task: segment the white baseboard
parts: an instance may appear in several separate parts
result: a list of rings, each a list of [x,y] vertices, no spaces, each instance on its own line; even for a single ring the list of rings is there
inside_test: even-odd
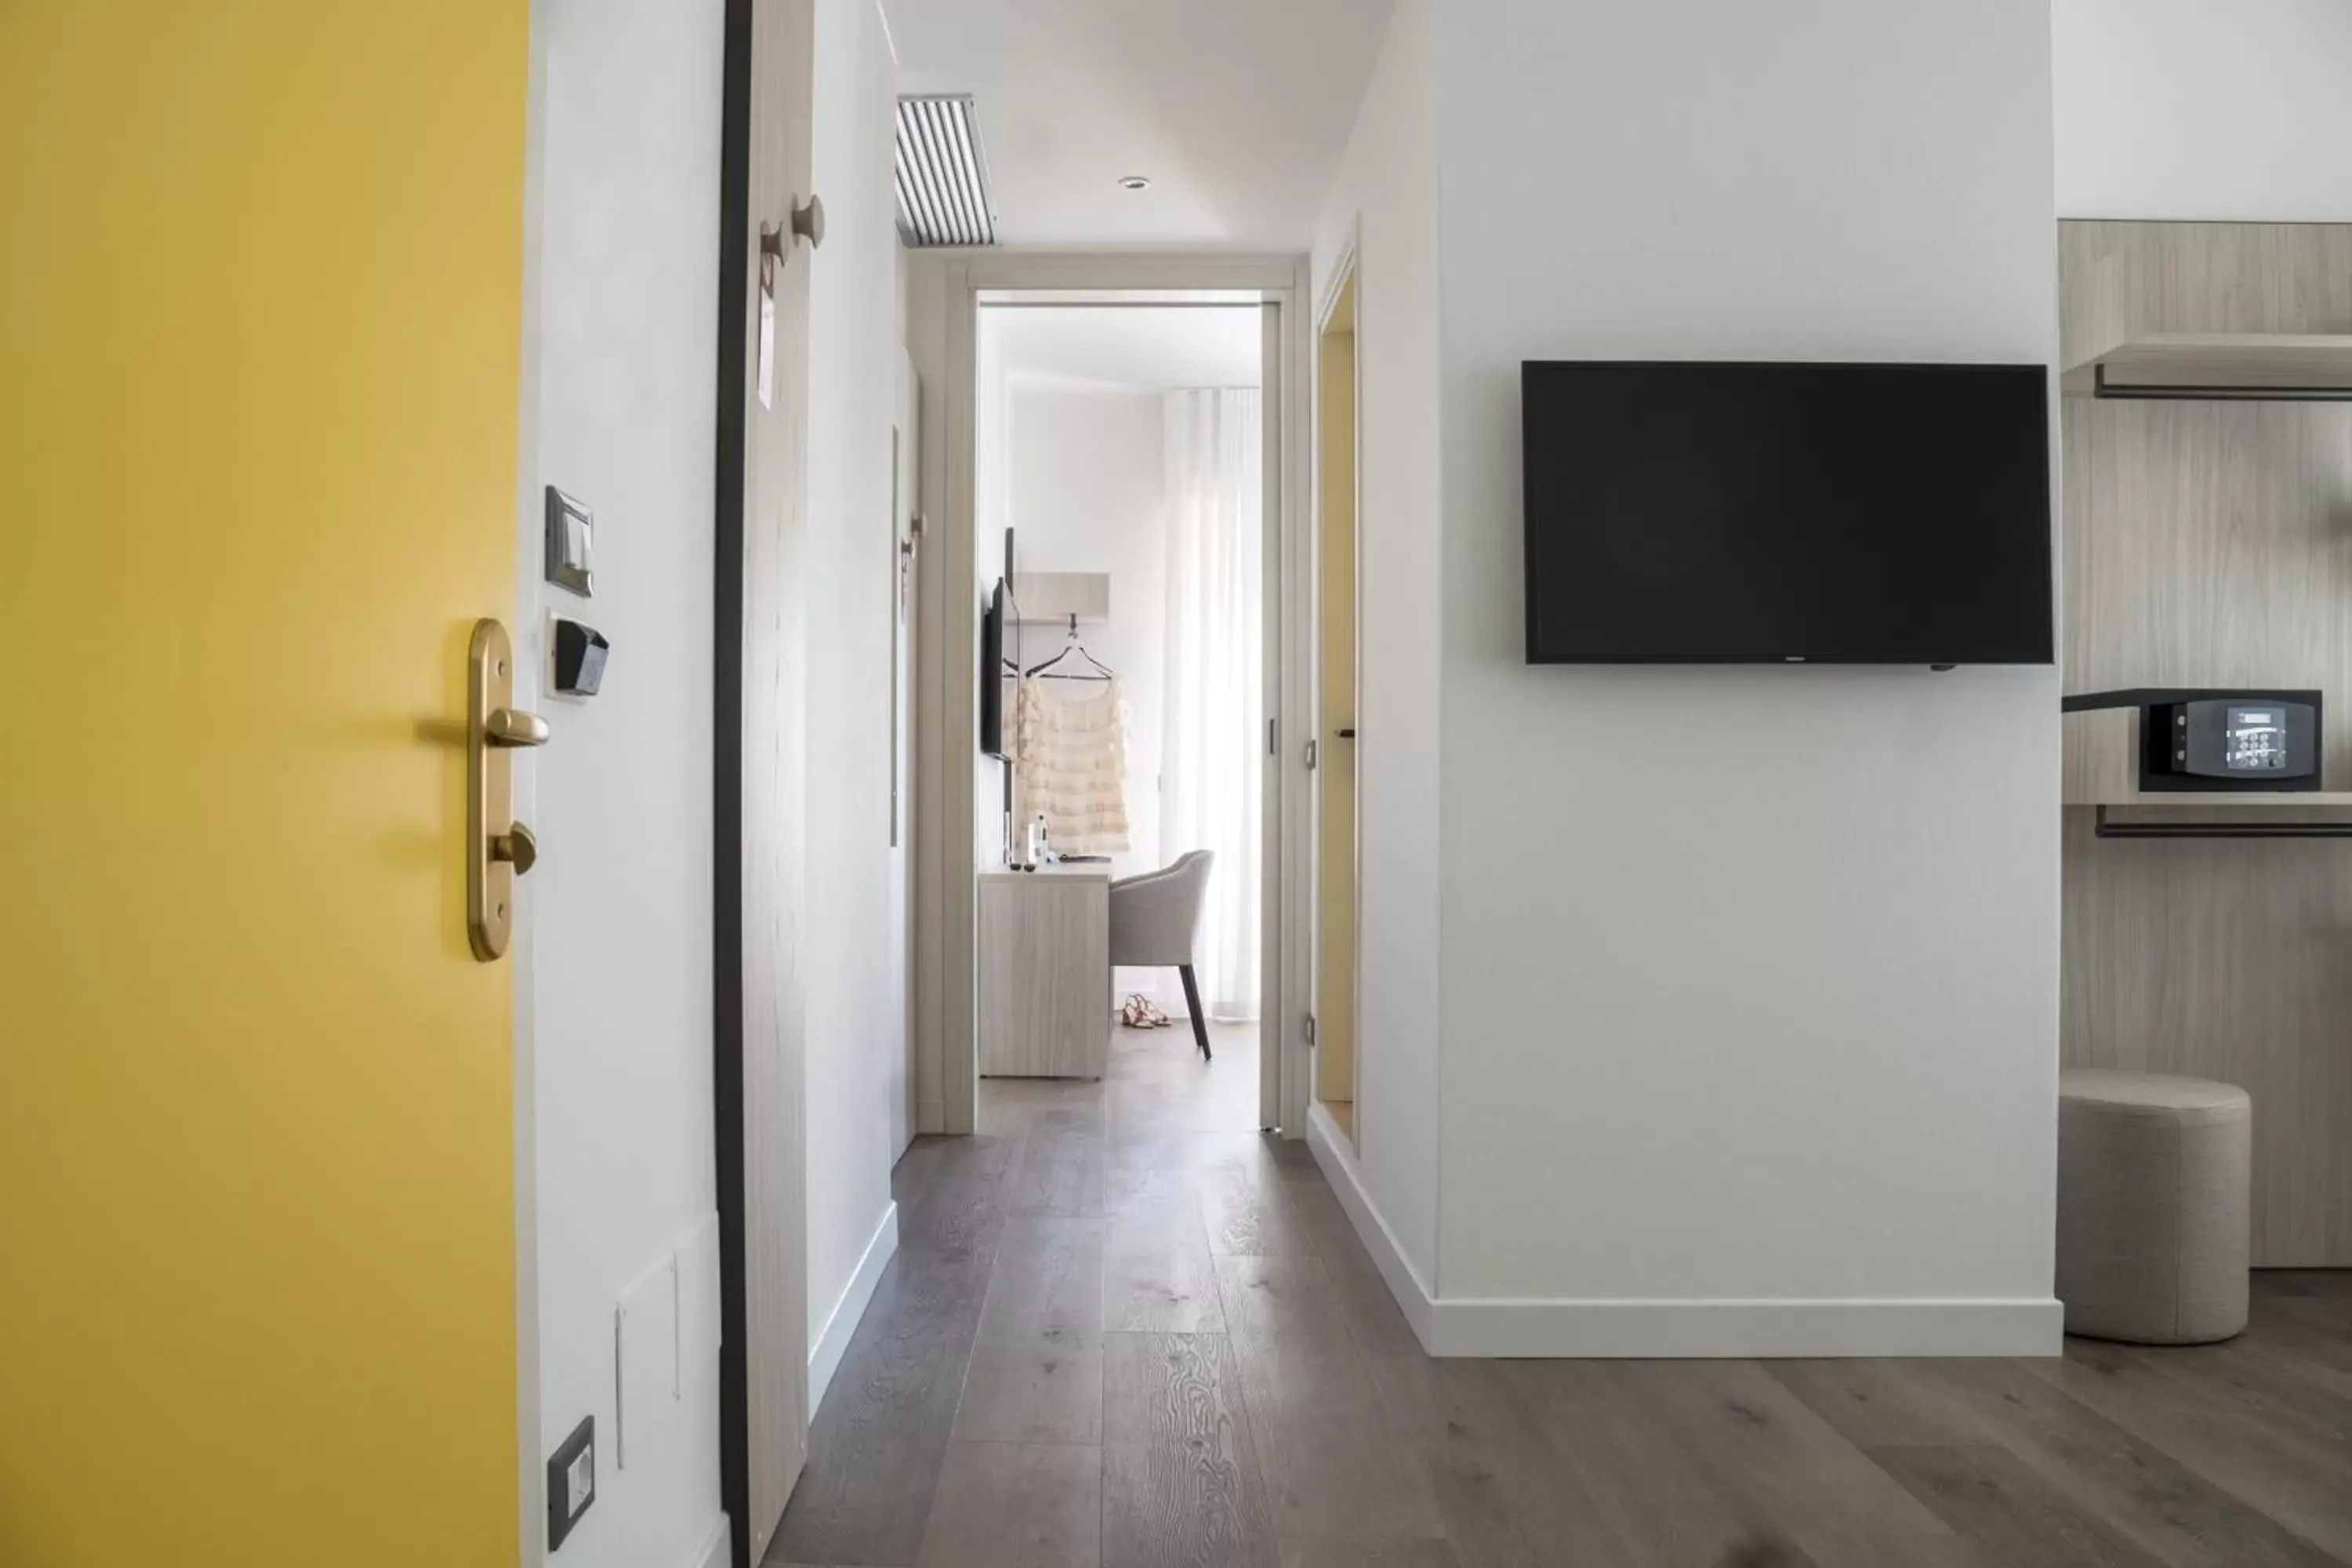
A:
[[[1360,1183],[1347,1139],[1320,1101],[1309,1104],[1306,1142],[1423,1347],[1432,1354],[1442,1354],[1435,1342],[1435,1300],[1429,1285],[1413,1267]]]
[[[1412,1266],[1361,1184],[1343,1136],[1319,1103],[1310,1110],[1307,1142],[1423,1345],[1434,1356],[1475,1358],[1685,1358],[2054,1356],[2062,1349],[2063,1307],[2054,1298],[1994,1299],[1594,1300],[1452,1298],[1436,1296]]]
[[[730,1568],[731,1557],[731,1523],[729,1516],[722,1512],[698,1549],[683,1563],[683,1568]]]
[[[1437,1301],[1433,1355],[1513,1358],[1766,1358],[2054,1356],[2061,1350],[2063,1310],[2054,1299],[1869,1300],[1854,1299],[1705,1300],[1536,1300],[1446,1299]]]
[[[813,1417],[843,1359],[857,1327],[898,1246],[898,1205],[894,1202],[886,1208],[853,1276],[834,1308],[809,1353],[809,1409]]]

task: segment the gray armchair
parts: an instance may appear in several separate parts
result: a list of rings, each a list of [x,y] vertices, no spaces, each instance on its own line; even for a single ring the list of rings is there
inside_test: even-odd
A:
[[[1194,946],[1214,857],[1212,851],[1194,850],[1160,870],[1112,882],[1109,891],[1109,960],[1114,966],[1175,966],[1180,972],[1199,1049],[1204,1059],[1213,1059],[1204,1011],[1193,969]]]

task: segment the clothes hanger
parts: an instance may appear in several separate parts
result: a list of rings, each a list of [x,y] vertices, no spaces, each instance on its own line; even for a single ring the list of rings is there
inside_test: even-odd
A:
[[[1074,613],[1069,619],[1069,629],[1066,647],[1053,658],[1029,668],[1025,673],[1026,677],[1056,679],[1105,682],[1115,679],[1115,672],[1092,656],[1077,638],[1077,616]],[[1048,672],[1074,654],[1084,659],[1100,673],[1095,674],[1060,674]]]

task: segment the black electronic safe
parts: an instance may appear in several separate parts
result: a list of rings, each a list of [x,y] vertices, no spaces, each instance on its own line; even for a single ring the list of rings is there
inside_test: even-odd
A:
[[[2320,752],[2323,694],[2316,690],[2192,689],[2133,689],[2065,698],[2062,706],[2067,711],[2128,707],[2140,709],[2140,760],[2138,787],[2142,793],[2316,792],[2323,787]]]

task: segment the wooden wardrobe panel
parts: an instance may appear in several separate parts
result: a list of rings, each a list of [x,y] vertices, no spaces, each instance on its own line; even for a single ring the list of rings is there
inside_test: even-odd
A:
[[[2088,806],[2064,812],[2062,1048],[2069,1065],[2135,1068],[2231,1080],[2250,1091],[2255,1110],[2254,1260],[2258,1266],[2352,1266],[2352,841],[2097,840]],[[2135,686],[2317,687],[2326,692],[2325,784],[2352,790],[2352,404],[2139,401],[2065,399],[2065,689],[2072,693]],[[2126,339],[2154,332],[2352,332],[2352,226],[2070,222],[2061,226],[2063,354],[2070,364]],[[2066,797],[2079,801],[2137,773],[2126,716],[2092,713],[2066,719]],[[2134,808],[2137,816],[2344,817],[2341,809],[2275,805],[2254,808]]]
[[[2090,807],[2064,810],[2063,1037],[2067,1064],[2129,1068],[2220,1079],[2244,1087],[2254,1103],[2253,1261],[2259,1267],[2341,1267],[2352,1262],[2352,841],[2097,840]]]
[[[730,0],[730,57],[749,26],[748,61],[730,58],[727,176],[729,255],[723,272],[742,333],[723,350],[736,386],[720,408],[719,548],[721,552],[719,727],[739,747],[719,752],[720,933],[740,953],[740,1012],[730,1029],[722,995],[719,1058],[721,1203],[737,1205],[725,1367],[740,1403],[729,1411],[727,1503],[754,1563],[763,1555],[803,1464],[807,1427],[803,952],[805,766],[805,494],[808,279],[815,257],[788,237],[793,209],[810,196],[814,0]],[[760,398],[761,289],[764,275],[773,301],[771,398]],[[786,231],[784,255],[761,261],[761,226]],[[729,604],[726,556],[740,566]],[[730,470],[740,471],[740,494],[730,497]],[[730,803],[727,773],[740,784]]]

